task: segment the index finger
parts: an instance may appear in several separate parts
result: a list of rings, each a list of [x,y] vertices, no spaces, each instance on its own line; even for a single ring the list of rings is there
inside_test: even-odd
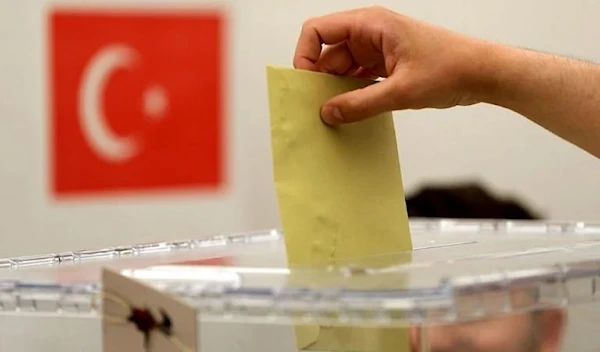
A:
[[[310,19],[304,22],[297,44],[293,61],[294,67],[298,69],[316,70],[316,63],[319,59],[322,51],[322,45],[325,44],[331,45],[339,43],[349,39],[354,22],[354,18],[351,11],[347,12],[340,12]]]

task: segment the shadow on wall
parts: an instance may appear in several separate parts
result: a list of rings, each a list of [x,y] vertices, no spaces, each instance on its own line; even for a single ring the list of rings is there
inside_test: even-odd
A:
[[[408,217],[462,219],[496,219],[519,220],[539,220],[543,218],[539,213],[529,208],[521,201],[514,197],[506,196],[502,197],[494,194],[486,187],[478,182],[463,182],[461,183],[426,185],[406,197]]]

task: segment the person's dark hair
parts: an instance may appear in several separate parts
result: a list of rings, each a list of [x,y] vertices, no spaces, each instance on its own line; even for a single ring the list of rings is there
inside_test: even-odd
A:
[[[432,185],[426,186],[406,197],[407,210],[409,217],[434,218],[475,219],[497,219],[520,220],[538,220],[542,217],[515,199],[507,198],[500,198],[494,195],[483,186],[475,182],[469,182],[460,184],[448,185]]]

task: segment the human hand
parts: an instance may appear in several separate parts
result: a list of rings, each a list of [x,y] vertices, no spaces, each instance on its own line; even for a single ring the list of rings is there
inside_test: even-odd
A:
[[[482,41],[461,35],[379,7],[370,7],[335,13],[310,19],[304,23],[297,45],[293,63],[295,68],[329,73],[339,75],[369,78],[386,78],[370,86],[334,97],[323,105],[321,113],[324,121],[332,125],[358,121],[384,112],[404,109],[447,108],[459,105],[470,105],[478,102],[476,93],[479,80],[476,75],[479,63],[485,59],[487,45]],[[329,45],[322,51],[322,44]]]

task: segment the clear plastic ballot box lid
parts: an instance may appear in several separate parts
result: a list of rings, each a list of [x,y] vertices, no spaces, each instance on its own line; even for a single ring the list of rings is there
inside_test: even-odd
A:
[[[580,306],[587,310],[600,306],[597,279],[600,274],[600,224],[570,222],[437,220],[412,219],[410,223],[414,249],[410,252],[389,254],[368,258],[356,258],[334,265],[323,263],[308,267],[291,267],[287,265],[283,233],[277,230],[135,245],[6,259],[0,261],[0,314],[90,317],[100,313],[101,268],[109,267],[187,300],[197,307],[202,321],[284,325],[305,324],[378,327],[425,327],[438,325],[461,324],[512,314]]]

